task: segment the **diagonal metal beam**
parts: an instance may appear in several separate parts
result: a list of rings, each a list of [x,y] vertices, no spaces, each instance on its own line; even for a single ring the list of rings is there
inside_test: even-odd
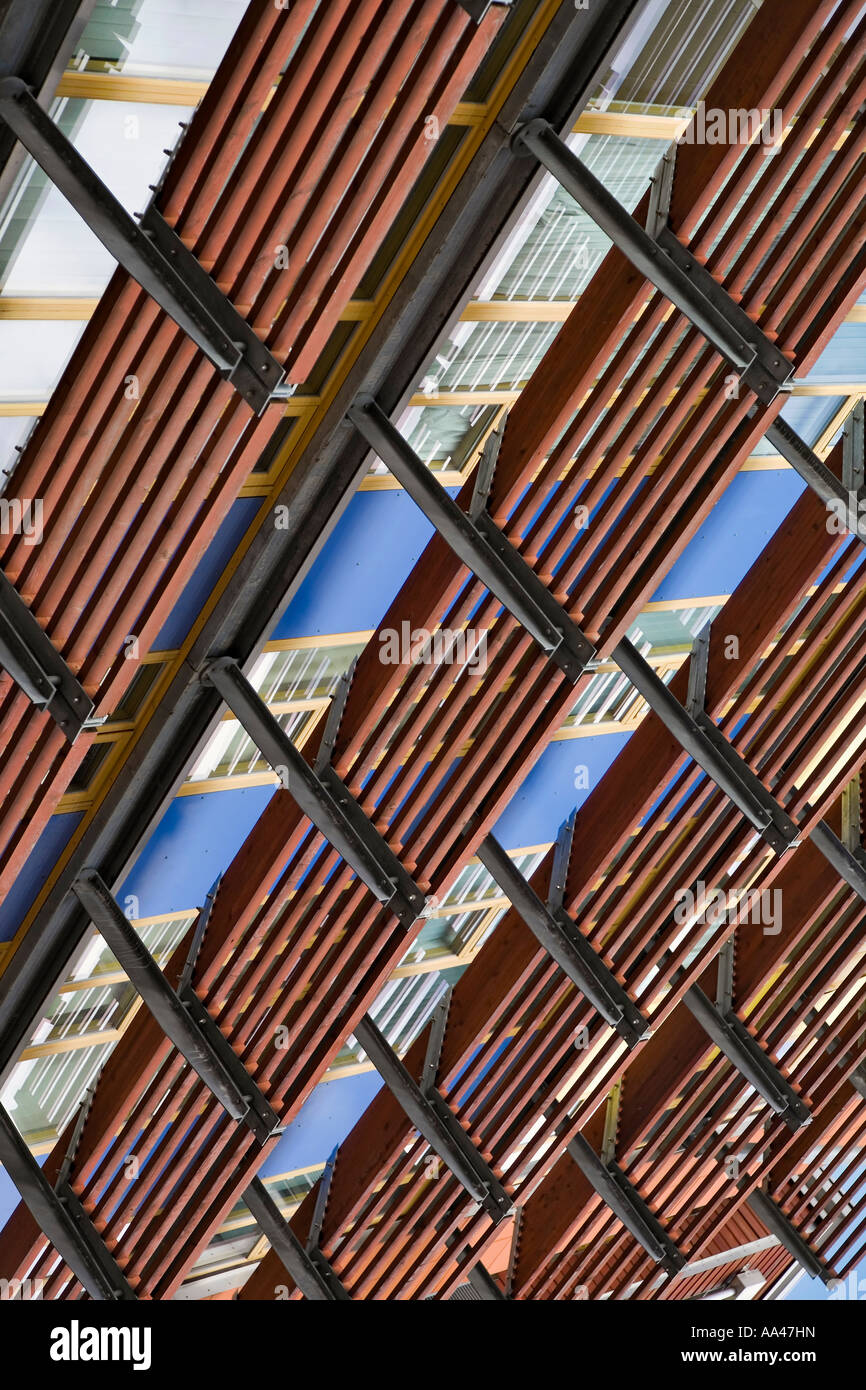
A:
[[[414,1127],[446,1165],[472,1198],[497,1222],[511,1214],[513,1207],[511,1198],[436,1089],[422,1090],[368,1014],[354,1029],[354,1035],[402,1107]]]
[[[347,412],[349,418],[370,446],[389,468],[459,558],[526,629],[572,681],[578,680],[596,654],[592,645],[523,558],[494,523],[486,511],[478,509],[473,517],[462,510],[422,461],[373,399],[360,397]]]
[[[182,994],[174,991],[133,926],[121,910],[97,870],[84,869],[74,883],[73,890],[92,921],[106,941],[159,1026],[231,1117],[246,1123],[261,1143],[283,1131],[279,1118],[199,999],[188,986]]]
[[[0,664],[34,704],[45,709],[59,725],[69,742],[73,742],[93,710],[93,702],[5,574],[0,571]]]
[[[426,895],[421,891],[330,765],[311,768],[232,658],[217,658],[204,666],[201,678],[214,686],[288,790],[303,813],[345,860],[381,903],[389,907],[407,928],[419,918],[426,904]]]
[[[0,117],[116,260],[179,325],[238,390],[258,414],[264,409],[285,375],[281,366],[152,204],[139,226],[40,105],[26,83],[17,77],[0,78]]]
[[[650,1025],[619,982],[561,907],[548,907],[538,896],[532,886],[492,835],[488,835],[476,851],[477,856],[548,954],[581,991],[606,1022],[632,1045],[651,1035]]]
[[[53,1189],[5,1109],[0,1104],[0,1161],[45,1236],[90,1296],[96,1300],[135,1300],[135,1295],[74,1193],[65,1184],[60,1194]]]
[[[792,367],[777,348],[680,241],[666,223],[660,226],[657,237],[651,236],[605,187],[544,119],[536,119],[519,128],[512,140],[515,147],[533,155],[552,174],[641,273],[652,283],[699,329],[716,350],[740,370],[743,382],[766,404],[770,404],[792,378]]]
[[[304,1247],[282,1214],[265,1186],[257,1176],[244,1191],[244,1200],[260,1228],[296,1285],[307,1299],[318,1301],[349,1301],[349,1295],[326,1259],[318,1249],[312,1251]]]

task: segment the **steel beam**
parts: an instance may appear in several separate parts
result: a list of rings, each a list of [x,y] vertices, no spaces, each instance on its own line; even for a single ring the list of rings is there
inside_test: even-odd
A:
[[[139,226],[41,107],[28,86],[19,77],[0,78],[0,117],[116,260],[169,315],[221,371],[258,414],[264,409],[284,376],[283,369],[152,204]]]
[[[90,1296],[96,1300],[134,1301],[136,1297],[113,1257],[76,1196],[66,1183],[58,1193],[51,1186],[5,1109],[0,1104],[0,1161],[44,1235]]]
[[[552,907],[545,904],[493,836],[489,834],[476,851],[478,857],[541,945],[611,1027],[615,1029],[631,1046],[651,1035],[650,1025],[632,1001],[620,983],[560,906]]]
[[[92,701],[5,574],[0,571],[0,664],[35,705],[44,708],[57,723],[70,743],[74,742],[84,723],[91,715],[94,707]]]
[[[814,1253],[806,1241],[771,1197],[760,1188],[747,1197],[747,1203],[766,1227],[788,1251],[810,1277],[820,1279],[826,1284],[830,1283],[833,1276]]]
[[[267,1189],[258,1177],[254,1177],[244,1193],[243,1199],[272,1248],[299,1289],[307,1299],[318,1301],[350,1301],[350,1296],[320,1250],[306,1249],[283,1216]]]
[[[214,686],[306,816],[373,893],[408,928],[422,915],[427,896],[421,891],[332,768],[324,765],[317,771],[306,762],[232,658],[221,658],[205,663],[201,678]]]
[[[591,1185],[655,1263],[660,1264],[669,1274],[676,1274],[687,1262],[686,1257],[678,1248],[634,1186],[615,1162],[605,1165],[583,1136],[579,1134],[567,1145],[567,1150]]]
[[[53,97],[95,6],[95,0],[4,0],[0,7],[0,76],[14,75],[23,79],[34,91],[41,104],[46,107]],[[18,144],[13,133],[0,123],[0,206],[5,203],[26,160],[26,151]]]
[[[575,155],[547,121],[538,118],[517,129],[512,146],[528,151],[552,174],[641,273],[652,283],[701,331],[713,347],[739,369],[743,381],[764,404],[770,404],[792,378],[792,367],[779,350],[681,242],[667,225],[663,225],[654,239]]]
[[[845,422],[843,439],[843,488],[859,499],[864,487],[864,474],[866,474],[866,404],[861,397],[853,409]]]
[[[801,835],[798,828],[772,795],[705,714],[690,715],[628,639],[622,639],[613,650],[612,656],[628,678],[684,749],[731,800],[779,855],[797,843]]]
[[[150,1012],[169,1039],[232,1118],[246,1123],[261,1143],[282,1132],[280,1120],[202,1003],[189,987],[176,993],[95,869],[85,868],[73,884],[73,890],[92,921],[106,941]]]
[[[862,851],[850,852],[825,821],[820,821],[809,834],[809,838],[836,870],[840,877],[866,902],[866,856]]]
[[[534,572],[495,525],[487,512],[480,509],[473,518],[462,510],[417,455],[374,400],[361,395],[346,413],[376,455],[384,462],[455,553],[575,683],[595,656],[595,649]]]
[[[354,1035],[372,1062],[418,1132],[442,1160],[473,1199],[484,1209],[495,1223],[513,1213],[513,1203],[505,1188],[474,1145],[436,1088],[423,1090],[410,1074],[369,1015],[354,1027]]]
[[[796,1130],[811,1122],[812,1116],[807,1106],[753,1037],[733,1010],[723,1012],[714,1005],[698,985],[693,985],[684,993],[683,1002],[710,1038],[746,1080],[766,1101],[791,1129]]]
[[[778,416],[773,423],[765,429],[764,435],[778,453],[796,470],[825,506],[842,507],[846,518],[849,510],[848,496],[840,481],[788,423]]]

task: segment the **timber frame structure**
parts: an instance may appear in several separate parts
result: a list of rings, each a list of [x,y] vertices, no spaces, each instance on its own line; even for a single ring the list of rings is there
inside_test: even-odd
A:
[[[11,887],[136,670],[122,649],[130,631],[146,652],[253,470],[274,482],[163,682],[140,735],[118,755],[102,800],[82,822],[0,964],[0,1066],[9,1077],[37,1013],[93,924],[109,943],[143,1004],[40,1170],[0,1106],[0,1155],[23,1199],[0,1235],[0,1275],[45,1280],[45,1298],[172,1299],[236,1203],[244,1201],[270,1247],[233,1292],[240,1299],[444,1299],[468,1285],[480,1299],[691,1298],[757,1269],[768,1293],[795,1264],[827,1282],[845,1278],[866,1252],[864,1014],[866,863],[860,819],[860,773],[866,758],[863,537],[827,526],[828,506],[863,486],[863,406],[824,459],[778,416],[866,290],[866,23],[859,0],[763,0],[707,91],[706,108],[783,110],[784,134],[770,158],[760,143],[676,144],[633,213],[616,202],[567,141],[640,0],[463,5],[456,0],[295,1],[287,12],[254,1],[138,224],[69,155],[24,63],[0,79],[0,115],[52,179],[61,167],[120,264],[16,468],[16,487],[47,499],[44,543],[0,536],[2,716],[0,887]],[[457,494],[439,481],[396,425],[432,355],[549,172],[606,233],[612,245]],[[302,748],[296,748],[249,680],[255,662],[377,456],[434,527],[430,541]],[[280,783],[168,962],[156,961],[116,901],[127,871],[228,706]],[[763,438],[801,474],[807,488],[668,683],[627,633]],[[534,872],[524,877],[499,844],[493,827],[600,667],[609,661],[642,694],[647,713]],[[476,856],[508,902],[502,919],[402,1058],[370,1013],[437,900]],[[293,1215],[282,1215],[258,1173],[351,1035],[386,1083]],[[487,665],[474,672],[379,660],[380,632],[484,630]],[[341,317],[382,247],[412,225],[413,257],[395,262],[377,313],[342,337]],[[431,144],[424,123],[445,126],[484,64],[494,76],[484,118],[465,145]],[[703,882],[747,896],[752,919],[675,915],[677,893]],[[781,930],[761,930],[760,901],[775,892],[785,906]],[[144,387],[132,410],[122,386],[133,375]],[[273,244],[288,245],[288,269],[274,267]],[[317,408],[293,416],[313,382]]]

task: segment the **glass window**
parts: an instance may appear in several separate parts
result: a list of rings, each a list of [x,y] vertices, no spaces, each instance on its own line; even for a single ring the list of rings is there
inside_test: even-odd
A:
[[[32,161],[26,162],[0,224],[0,286],[6,296],[98,296],[103,291],[117,264],[79,215]],[[51,108],[53,117],[128,212],[142,212],[152,197],[148,186],[157,183],[168,159],[164,151],[173,148],[180,133],[179,122],[189,120],[191,108],[144,103],[100,102],[62,99]]]
[[[191,79],[207,77],[215,71],[247,7],[247,0],[116,0],[112,3],[99,0],[79,43],[79,50],[95,62],[104,62],[110,69],[130,75]]]

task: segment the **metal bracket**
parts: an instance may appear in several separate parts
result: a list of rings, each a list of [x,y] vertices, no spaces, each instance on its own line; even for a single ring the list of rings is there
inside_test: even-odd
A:
[[[374,452],[382,459],[461,561],[467,566],[575,683],[595,656],[595,649],[527,563],[496,526],[486,509],[473,518],[461,509],[417,455],[373,399],[361,395],[350,408],[347,415]]]
[[[85,867],[72,884],[72,888],[93,923],[99,930],[147,1007],[165,1034],[232,1118],[244,1121],[261,1144],[281,1133],[284,1126],[205,1007],[189,987],[175,992],[96,870]]]
[[[504,423],[500,428],[491,432],[484,444],[476,471],[468,515],[474,522],[487,508],[504,431]]]
[[[31,611],[7,577],[0,570],[0,664],[34,704],[45,709],[62,729],[68,741],[72,744],[93,711],[94,704],[44,631]]]
[[[215,688],[287,788],[298,806],[377,898],[393,912],[407,929],[420,917],[426,904],[426,898],[329,763],[316,771],[306,762],[233,659],[224,657],[206,663],[200,677]]]
[[[86,1090],[81,1102],[67,1149],[61,1164],[55,1184],[55,1191],[59,1191],[68,1186],[74,1160],[85,1124],[95,1093],[98,1078],[98,1074]]]
[[[567,1146],[567,1150],[591,1185],[655,1263],[660,1264],[669,1274],[674,1274],[686,1264],[687,1258],[678,1248],[632,1183],[615,1162],[606,1165],[579,1133]]]
[[[333,1150],[327,1161],[319,1182],[315,1203],[307,1240],[307,1248],[308,1252],[318,1249],[331,1185],[334,1173],[339,1144]]]
[[[328,711],[319,749],[314,764],[314,773],[319,774],[331,764],[334,749],[345,709],[349,691],[357,664],[357,657],[354,657],[346,672],[341,675],[337,683]]]
[[[854,855],[863,848],[861,842],[862,836],[860,807],[861,795],[861,776],[858,772],[849,783],[843,788],[841,806],[842,842],[848,853]]]
[[[780,351],[680,241],[669,227],[663,225],[656,238],[650,235],[590,171],[544,119],[534,119],[517,129],[511,145],[528,149],[561,184],[632,263],[659,290],[704,334],[710,344],[737,367],[744,382],[764,404],[770,404],[792,381],[792,367]]]
[[[525,1207],[521,1206],[515,1209],[513,1221],[512,1239],[510,1245],[508,1265],[505,1284],[505,1298],[511,1298],[513,1294],[515,1276],[517,1268],[519,1246],[524,1218]]]
[[[699,986],[693,985],[684,994],[683,1001],[712,1041],[747,1081],[766,1101],[773,1111],[781,1117],[791,1129],[796,1130],[810,1123],[812,1116],[808,1108],[733,1011],[723,1012],[716,1008]]]
[[[774,1200],[764,1190],[758,1189],[747,1198],[747,1203],[766,1227],[788,1251],[810,1277],[819,1278],[827,1285],[834,1277],[814,1253],[808,1244]]]
[[[866,429],[864,429],[864,401],[861,397],[847,418],[844,426],[843,441],[842,483],[845,490],[859,499],[864,489],[864,473],[866,473]]]
[[[732,1009],[733,1003],[735,951],[735,935],[731,935],[724,943],[719,954],[717,962],[717,976],[716,1007],[723,1015],[727,1015]]]
[[[0,115],[29,153],[116,260],[196,343],[258,414],[262,412],[285,374],[281,366],[152,204],[139,226],[42,108],[28,86],[19,77],[0,78]]]
[[[283,1216],[268,1190],[258,1177],[254,1177],[243,1195],[243,1199],[272,1248],[303,1295],[310,1300],[323,1301],[350,1301],[350,1295],[319,1248],[306,1249]]]
[[[136,1296],[78,1199],[66,1184],[59,1193],[53,1189],[5,1109],[0,1104],[0,1160],[44,1235],[92,1299],[111,1301],[136,1301]]]
[[[799,842],[800,830],[705,713],[693,717],[671,693],[657,674],[628,640],[624,637],[611,652],[613,658],[664,724],[692,758],[731,800],[779,855]]]
[[[554,856],[548,893],[548,907],[551,913],[563,908],[566,888],[568,871],[571,855],[576,815],[576,808],[570,814],[559,829],[554,848]]]
[[[439,1066],[451,1003],[453,988],[449,986],[436,1007],[432,1016],[431,1025],[422,1073],[421,1090],[428,1095],[437,1083]]]
[[[609,1166],[616,1159],[616,1144],[623,1085],[623,1081],[621,1077],[614,1085],[607,1099],[602,1143],[601,1160],[605,1166]]]
[[[414,1079],[368,1014],[354,1027],[354,1035],[400,1104],[412,1124],[471,1196],[496,1224],[513,1212],[512,1199],[435,1087],[424,1091]]]
[[[205,902],[199,912],[195,927],[178,985],[178,993],[182,994],[192,986],[192,978],[206,931],[222,876],[220,873],[205,898]]]
[[[668,224],[669,211],[673,187],[677,149],[677,143],[673,142],[662,156],[651,179],[650,198],[646,227],[647,234],[654,239],[658,239],[659,234]]]
[[[476,851],[479,858],[542,946],[606,1021],[632,1046],[650,1035],[650,1026],[616,978],[561,907],[547,907],[492,835],[488,835]]]
[[[689,665],[687,695],[685,708],[690,718],[696,720],[705,713],[710,635],[711,624],[707,623],[693,641]]]

